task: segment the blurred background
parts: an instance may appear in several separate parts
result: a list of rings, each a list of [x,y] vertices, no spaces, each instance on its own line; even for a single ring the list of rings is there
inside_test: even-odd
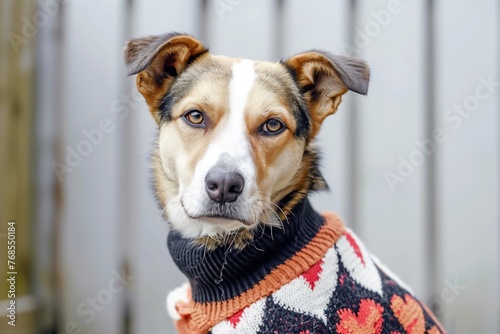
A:
[[[319,139],[324,155],[322,168],[332,192],[312,196],[317,210],[336,210],[361,237],[369,249],[413,288],[418,296],[431,306],[451,333],[500,333],[500,231],[499,48],[500,42],[499,1],[415,0],[186,0],[182,1],[164,0],[0,0],[0,333],[142,333],[174,333],[164,306],[165,294],[185,280],[171,261],[166,245],[167,227],[154,200],[149,169],[150,154],[157,130],[142,98],[135,90],[133,78],[127,78],[121,54],[127,38],[172,31],[187,32],[201,39],[215,54],[274,61],[314,47],[366,59],[373,70],[368,97],[347,94],[337,114],[326,121]],[[16,327],[8,326],[11,283],[7,284],[7,244],[14,237],[8,233],[8,221],[15,221],[16,261]]]

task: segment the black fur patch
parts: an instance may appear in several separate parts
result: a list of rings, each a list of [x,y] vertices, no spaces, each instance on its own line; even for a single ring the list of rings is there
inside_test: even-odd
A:
[[[299,138],[308,138],[308,134],[310,130],[311,126],[311,122],[309,114],[306,107],[301,104],[303,103],[297,103],[294,107],[294,115],[296,119],[297,123],[297,127],[295,132],[295,136]]]
[[[290,78],[285,76],[289,75],[289,69],[285,66],[286,71],[274,73],[272,72],[257,72],[258,74],[257,81],[265,86],[277,94],[281,94],[284,92],[286,103],[290,109],[290,110],[296,121],[297,127],[294,135],[301,140],[302,138],[307,139],[311,126],[311,121],[309,113],[308,114],[306,104],[298,89],[293,89],[296,87],[289,87],[290,82],[295,82],[294,77]]]
[[[169,90],[162,100],[162,101],[159,107],[160,117],[160,121],[161,123],[165,122],[169,122],[172,121],[172,108],[174,100],[174,94],[172,94],[170,90]]]

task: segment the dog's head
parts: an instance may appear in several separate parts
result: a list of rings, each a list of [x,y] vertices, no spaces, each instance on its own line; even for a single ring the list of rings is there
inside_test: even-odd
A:
[[[289,210],[312,190],[325,189],[326,185],[318,170],[316,154],[312,143],[324,119],[337,110],[343,94],[350,90],[362,94],[368,93],[369,70],[365,62],[345,57],[333,56],[321,51],[306,52],[277,63],[254,61],[211,55],[203,45],[191,36],[175,34],[168,34],[130,40],[125,49],[125,58],[130,75],[138,74],[136,80],[137,88],[144,97],[159,128],[159,138],[154,158],[154,173],[157,196],[169,222],[184,236],[193,238],[222,234],[241,229],[251,229],[260,224],[279,224]]]

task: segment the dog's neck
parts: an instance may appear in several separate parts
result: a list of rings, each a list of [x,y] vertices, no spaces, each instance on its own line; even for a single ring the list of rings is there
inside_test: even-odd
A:
[[[180,234],[175,231],[171,231],[168,237],[168,247],[176,264],[188,278],[191,284],[193,300],[201,303],[222,301],[230,299],[253,287],[275,268],[289,259],[307,245],[316,235],[323,224],[323,219],[311,206],[307,198],[296,204],[291,212],[283,222],[283,228],[263,226],[261,232],[256,232],[250,244],[240,251],[231,245],[222,246],[211,251],[189,239],[182,238]]]

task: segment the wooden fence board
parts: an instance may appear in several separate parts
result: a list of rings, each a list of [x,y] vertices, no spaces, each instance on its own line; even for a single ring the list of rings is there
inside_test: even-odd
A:
[[[423,249],[426,245],[424,236],[423,175],[424,171],[422,166],[417,166],[393,184],[389,173],[400,175],[398,171],[404,160],[411,159],[419,149],[416,142],[421,140],[424,132],[424,80],[423,75],[424,55],[423,32],[421,24],[423,20],[423,2],[404,2],[379,0],[359,2],[357,22],[355,26],[355,45],[361,54],[368,62],[372,69],[371,83],[368,97],[362,100],[359,106],[359,166],[360,170],[359,191],[359,221],[362,236],[369,249],[391,268],[422,297],[426,297],[424,255]]]
[[[437,49],[437,114],[438,126],[445,130],[447,137],[439,147],[438,166],[440,221],[439,229],[440,295],[437,304],[450,331],[456,333],[500,333],[498,320],[499,308],[499,223],[499,191],[498,187],[499,173],[499,102],[498,29],[494,28],[498,21],[498,1],[489,0],[476,3],[472,6],[459,6],[453,1],[436,1]]]

